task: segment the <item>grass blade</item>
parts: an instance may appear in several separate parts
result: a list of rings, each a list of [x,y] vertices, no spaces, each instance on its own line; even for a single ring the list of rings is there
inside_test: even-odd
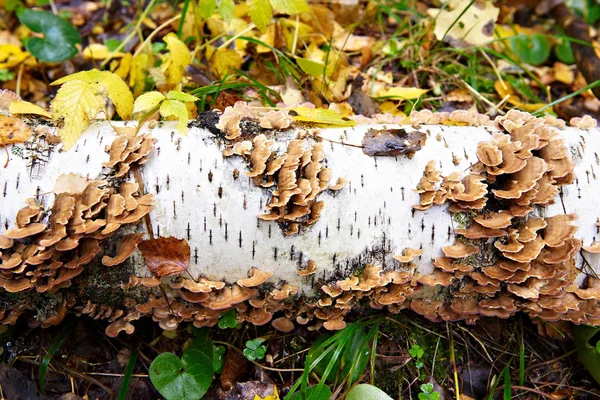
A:
[[[598,80],[580,89],[561,98],[556,100],[534,112],[532,115],[537,116],[541,114],[545,109],[551,108],[555,105],[567,100],[580,94],[586,91],[594,88],[600,86],[600,80]]]
[[[40,392],[43,393],[45,392],[45,387],[47,371],[50,362],[52,358],[56,353],[62,344],[67,334],[74,325],[74,320],[72,319],[62,327],[61,331],[52,344],[48,350],[46,355],[40,364],[39,375],[39,384]]]
[[[125,370],[123,378],[118,395],[118,400],[125,400],[126,398],[132,374],[138,358],[138,352],[135,348],[131,353],[128,363]]]
[[[503,396],[504,400],[511,400],[512,389],[511,384],[509,366],[508,364],[504,369],[504,392]]]

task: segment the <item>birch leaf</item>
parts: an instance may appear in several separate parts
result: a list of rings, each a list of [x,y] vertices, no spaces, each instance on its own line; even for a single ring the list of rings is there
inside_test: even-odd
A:
[[[236,68],[240,68],[243,62],[242,58],[237,51],[229,49],[220,49],[215,52],[211,58],[211,68],[212,72],[222,78],[232,69]]]
[[[51,119],[51,114],[47,111],[41,107],[35,104],[26,101],[20,100],[13,100],[9,107],[9,112],[14,115],[21,114],[29,114],[38,115]]]
[[[134,105],[133,109],[133,113],[146,112],[155,108],[159,106],[162,101],[165,100],[165,96],[161,93],[156,91],[152,91],[141,95],[136,99]]]
[[[90,123],[105,105],[107,97],[107,91],[100,85],[82,80],[71,80],[64,83],[58,91],[56,96],[51,105],[51,111],[55,120],[63,119],[64,125],[59,131],[59,135],[63,143],[65,150],[70,149]]]
[[[160,66],[165,75],[167,83],[175,85],[181,81],[185,73],[185,69],[192,61],[190,52],[186,44],[180,40],[178,38],[174,33],[170,33],[163,38],[169,51],[169,55],[165,62]]]
[[[198,5],[198,12],[199,16],[203,19],[207,19],[212,16],[216,9],[216,0],[199,0]]]
[[[188,113],[185,103],[175,100],[169,100],[167,99],[162,102],[159,110],[161,115],[165,118],[172,117],[176,118],[178,121],[177,128],[182,134],[187,135],[187,131]]]
[[[271,6],[268,0],[249,0],[248,3],[249,8],[248,12],[251,19],[254,24],[262,31],[268,26],[272,17],[272,11]]]
[[[425,89],[416,88],[412,87],[391,87],[393,88],[382,89],[377,92],[377,97],[384,97],[394,99],[412,100],[417,99],[429,91]]]
[[[333,74],[334,70],[332,65],[327,65],[327,69],[324,63],[318,62],[303,58],[296,58],[296,61],[299,67],[306,73],[311,76],[315,78],[323,78],[323,73],[326,68],[326,74],[329,78]]]
[[[284,14],[293,15],[298,14],[304,12],[309,12],[310,10],[306,0],[270,0],[272,7],[278,12]]]
[[[347,126],[351,126],[355,125],[355,121],[349,119],[330,109],[323,109],[319,108],[313,109],[306,107],[297,107],[289,113],[293,116],[294,120],[328,125]]]

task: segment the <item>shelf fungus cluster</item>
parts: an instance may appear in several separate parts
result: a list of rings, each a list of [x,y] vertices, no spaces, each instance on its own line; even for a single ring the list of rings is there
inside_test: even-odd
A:
[[[447,299],[411,301],[411,309],[432,320],[462,320],[473,321],[483,316],[506,318],[521,310],[546,321],[571,321],[575,323],[600,324],[599,297],[594,294],[599,283],[596,278],[588,276],[585,289],[573,284],[578,272],[573,259],[581,247],[581,240],[574,237],[576,214],[563,214],[546,217],[536,216],[535,206],[545,206],[556,201],[560,186],[574,182],[573,163],[563,141],[552,126],[527,114],[512,111],[495,121],[503,133],[495,134],[491,141],[479,143],[477,152],[478,162],[472,166],[470,174],[461,179],[457,172],[443,178],[437,170],[434,162],[428,164],[417,190],[422,201],[414,209],[423,210],[437,204],[450,203],[449,211],[470,216],[468,227],[456,229],[456,244],[442,248],[444,255],[433,260],[440,285],[450,287]],[[591,245],[587,250],[595,250],[598,245]]]

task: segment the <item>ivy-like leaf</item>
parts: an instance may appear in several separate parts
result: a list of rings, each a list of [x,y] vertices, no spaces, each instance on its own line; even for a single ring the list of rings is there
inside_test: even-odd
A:
[[[81,42],[80,36],[77,30],[66,20],[47,11],[38,11],[22,8],[16,13],[20,22],[34,32],[43,34],[43,38],[37,37],[31,37],[25,41],[25,46],[27,50],[41,61],[50,62],[58,62],[68,60],[77,54],[78,50],[75,45]]]
[[[269,24],[272,17],[272,9],[269,0],[248,0],[248,13],[253,23],[263,32]]]
[[[205,354],[200,351],[191,349],[186,351],[183,355],[181,359],[172,353],[165,353],[161,354],[154,360],[150,366],[149,372],[150,380],[162,396],[167,400],[179,400],[200,399],[207,391],[213,379],[213,366],[211,360]]]

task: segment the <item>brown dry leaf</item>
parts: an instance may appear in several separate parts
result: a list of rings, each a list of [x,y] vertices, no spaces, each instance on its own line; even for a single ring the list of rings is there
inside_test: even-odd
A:
[[[0,146],[28,141],[27,140],[31,137],[32,133],[31,129],[23,121],[18,118],[0,114]]]
[[[226,353],[225,362],[221,376],[221,385],[225,390],[229,390],[247,374],[248,361],[245,356],[237,351],[230,350]]]
[[[145,259],[147,265],[153,274],[159,277],[177,274],[185,271],[189,267],[190,257],[190,247],[186,240],[172,237],[161,237],[156,239],[146,240],[140,243],[138,247]]]

